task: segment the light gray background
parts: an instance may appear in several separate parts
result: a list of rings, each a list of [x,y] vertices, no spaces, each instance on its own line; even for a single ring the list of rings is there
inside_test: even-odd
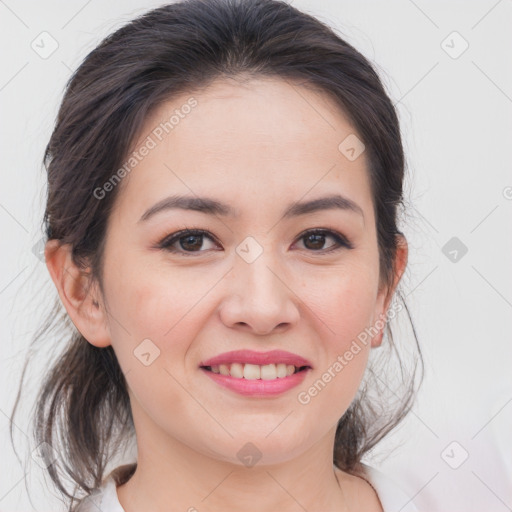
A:
[[[510,374],[512,347],[510,331],[512,312],[512,182],[511,161],[512,129],[512,0],[453,1],[397,0],[383,2],[294,0],[290,2],[333,26],[362,53],[374,61],[399,111],[408,163],[406,195],[413,207],[404,229],[411,248],[405,288],[426,361],[426,379],[414,411],[402,427],[377,449],[368,461],[391,476],[413,496],[423,511],[512,511],[512,386]],[[2,63],[0,71],[1,137],[0,235],[2,262],[0,278],[0,334],[2,343],[0,417],[0,511],[30,511],[23,472],[9,444],[8,421],[28,344],[55,292],[44,264],[31,251],[42,235],[40,228],[45,196],[45,175],[40,163],[66,82],[83,58],[103,37],[135,16],[161,3],[151,1],[30,1],[0,0]],[[58,505],[37,465],[33,463],[28,477],[36,510],[58,510]],[[31,48],[32,41],[42,46],[40,34],[46,30],[59,46],[46,60]],[[454,236],[469,249],[465,256],[444,255],[443,247]],[[28,432],[28,409],[17,421],[19,440]],[[34,394],[39,380],[34,373],[28,392]],[[460,56],[465,40],[470,46]]]

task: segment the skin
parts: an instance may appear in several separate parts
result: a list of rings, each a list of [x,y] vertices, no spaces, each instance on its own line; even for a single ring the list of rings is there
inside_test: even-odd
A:
[[[112,345],[127,380],[137,437],[138,467],[133,477],[116,491],[125,512],[144,510],[189,510],[208,511],[231,510],[251,511],[383,510],[374,491],[365,480],[333,468],[332,457],[336,424],[357,393],[371,348],[382,343],[382,330],[306,406],[297,400],[298,393],[309,388],[348,348],[357,335],[386,313],[393,292],[407,265],[407,242],[401,237],[392,286],[379,288],[379,263],[375,219],[365,152],[351,162],[337,149],[341,141],[357,131],[329,98],[283,80],[260,78],[244,82],[223,78],[194,96],[198,104],[124,179],[108,223],[105,248],[103,294],[95,279],[72,263],[69,247],[50,240],[46,249],[47,266],[72,321],[88,341],[99,348]],[[282,349],[301,355],[314,365],[302,384],[274,398],[244,397],[217,385],[198,366],[201,361],[227,351],[244,348],[259,351]],[[144,222],[138,222],[143,213],[160,200],[174,194],[208,196],[229,204],[240,212],[234,219],[177,209],[163,211]],[[285,207],[297,201],[314,199],[337,191],[360,205],[365,216],[346,210],[325,210],[289,219],[280,219]],[[147,121],[134,147],[139,147],[149,133],[192,96],[186,93],[160,106]],[[173,245],[181,254],[157,248],[161,239],[186,227],[205,229],[213,235],[188,245],[186,239]],[[346,236],[354,247],[329,251],[337,242],[328,235],[316,245],[300,234],[312,228],[327,228]],[[247,236],[255,238],[264,252],[249,264],[234,251]],[[147,338],[161,351],[149,366],[143,365],[133,352]],[[236,454],[248,442],[254,443],[262,457],[253,467],[245,467]]]

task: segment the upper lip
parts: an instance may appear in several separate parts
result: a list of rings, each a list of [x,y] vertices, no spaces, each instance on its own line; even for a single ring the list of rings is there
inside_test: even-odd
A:
[[[198,366],[216,366],[222,364],[240,363],[242,364],[246,363],[258,365],[277,364],[282,363],[292,365],[299,367],[305,366],[312,367],[311,363],[306,359],[296,354],[287,351],[277,350],[262,352],[247,350],[236,350],[221,354],[201,362]]]

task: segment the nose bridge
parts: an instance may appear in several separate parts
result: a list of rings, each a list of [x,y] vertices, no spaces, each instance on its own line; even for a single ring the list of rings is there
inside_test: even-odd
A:
[[[283,284],[276,274],[279,275],[279,264],[276,257],[269,246],[264,247],[252,237],[249,237],[237,247],[237,256],[235,266],[235,271],[241,281],[246,292],[246,299],[259,304],[259,307],[267,306],[270,307],[279,301],[283,299],[286,294],[283,289]]]
[[[242,324],[247,325],[260,334],[269,332],[278,326],[294,323],[298,318],[299,314],[293,298],[292,286],[286,284],[287,279],[278,258],[268,246],[264,247],[252,237],[247,237],[236,249],[233,273],[231,277],[231,288],[228,292],[229,299],[224,306],[223,311],[223,320],[231,325]]]

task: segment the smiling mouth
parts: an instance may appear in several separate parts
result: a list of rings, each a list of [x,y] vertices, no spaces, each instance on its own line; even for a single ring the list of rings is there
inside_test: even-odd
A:
[[[297,366],[281,363],[276,364],[258,365],[246,363],[233,363],[229,364],[223,364],[208,366],[200,366],[204,370],[234,378],[250,380],[267,380],[282,379],[311,368],[310,366]]]

